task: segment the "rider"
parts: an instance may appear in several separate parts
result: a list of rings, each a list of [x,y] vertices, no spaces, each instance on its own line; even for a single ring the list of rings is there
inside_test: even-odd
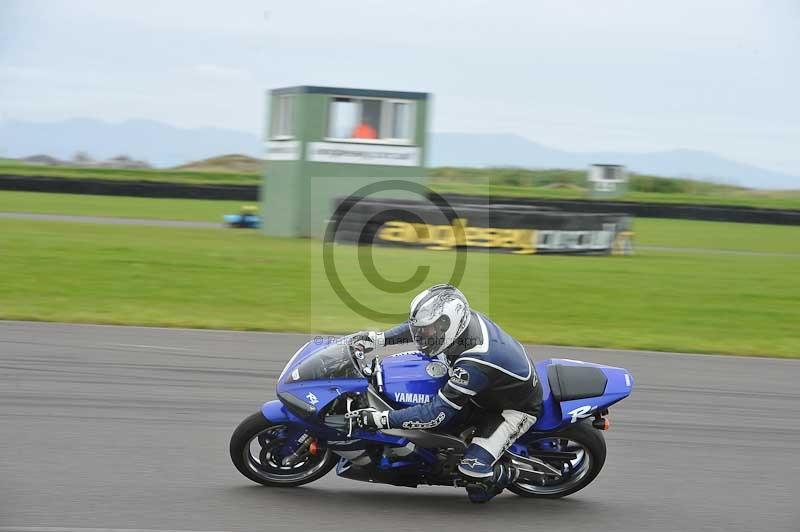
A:
[[[472,502],[487,502],[512,482],[516,473],[500,458],[508,447],[535,423],[541,408],[542,394],[535,369],[521,344],[485,316],[470,309],[466,298],[456,287],[440,283],[420,293],[411,302],[409,320],[385,332],[368,331],[355,334],[354,341],[367,351],[386,345],[414,342],[422,354],[448,363],[450,378],[430,402],[403,409],[380,412],[372,408],[360,411],[359,421],[362,426],[379,429],[395,428],[416,429],[431,429],[448,424],[459,416],[466,407],[473,409],[480,421],[471,442],[458,466],[459,471],[466,480],[468,496]]]

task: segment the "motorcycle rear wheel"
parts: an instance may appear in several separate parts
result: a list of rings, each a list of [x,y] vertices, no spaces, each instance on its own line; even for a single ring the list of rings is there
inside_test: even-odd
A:
[[[282,450],[287,442],[285,435],[287,429],[286,425],[272,422],[266,419],[260,411],[244,419],[233,433],[230,442],[230,456],[237,470],[249,479],[266,486],[295,487],[315,481],[327,474],[337,464],[337,459],[329,449],[320,450],[316,457],[309,454],[291,466],[282,464]]]
[[[543,480],[541,484],[516,482],[507,488],[517,495],[533,498],[560,498],[576,492],[584,488],[594,480],[604,465],[606,454],[606,446],[604,437],[601,431],[594,429],[589,422],[580,422],[559,433],[532,440],[528,445],[529,449],[536,448],[545,450],[576,452],[577,459],[564,463],[543,459],[564,472],[564,476],[559,479],[551,479]]]

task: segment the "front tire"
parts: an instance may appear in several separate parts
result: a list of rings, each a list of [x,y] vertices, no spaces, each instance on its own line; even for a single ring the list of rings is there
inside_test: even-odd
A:
[[[606,446],[604,437],[601,431],[594,429],[589,422],[580,422],[561,432],[529,442],[529,449],[536,448],[544,450],[555,450],[575,452],[578,456],[575,460],[565,463],[545,461],[569,473],[559,480],[546,480],[540,484],[529,484],[518,482],[513,483],[508,489],[517,495],[533,498],[560,498],[576,492],[584,488],[594,480],[602,468],[606,458]]]
[[[316,456],[308,455],[292,466],[282,465],[282,450],[288,441],[286,437],[289,427],[283,424],[274,423],[266,419],[260,411],[244,419],[233,433],[230,442],[230,456],[237,470],[249,479],[266,486],[294,487],[312,482],[324,476],[334,467],[337,461],[332,452],[326,448],[320,448]]]

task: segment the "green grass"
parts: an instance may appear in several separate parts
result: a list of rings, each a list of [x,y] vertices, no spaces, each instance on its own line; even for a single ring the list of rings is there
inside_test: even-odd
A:
[[[452,167],[431,168],[428,173],[435,181],[443,183],[461,183],[484,184],[525,188],[535,187],[562,188],[577,190],[586,189],[586,170],[546,169],[531,169],[511,167],[474,168]],[[633,192],[672,194],[707,195],[712,194],[723,195],[741,192],[751,192],[744,188],[735,186],[692,179],[665,177],[634,173],[629,173],[629,189]]]
[[[525,198],[588,199],[586,188],[586,172],[579,170],[545,169],[535,170],[520,168],[471,168],[441,167],[428,170],[432,185],[438,192],[503,196]],[[626,201],[734,205],[770,208],[800,208],[800,190],[756,190],[698,180],[655,176],[631,173],[628,192],[619,199]]]
[[[681,248],[694,248],[708,250],[725,250],[763,253],[796,254],[800,257],[800,226],[778,226],[774,225],[695,221],[691,220],[654,219],[638,218],[634,220],[635,245]],[[800,272],[800,262],[798,262],[798,272]]]
[[[319,263],[319,243],[312,240],[264,238],[255,232],[109,226],[85,224],[0,220],[0,318],[15,319],[287,331],[339,332],[377,325],[348,311],[328,286]],[[641,252],[631,257],[517,256],[477,252],[468,254],[466,275],[461,285],[478,309],[486,312],[523,341],[555,344],[800,357],[800,307],[799,258],[772,255],[752,256],[693,253]],[[669,243],[686,230],[709,235],[703,238],[689,235],[699,246],[723,237],[741,247],[768,241],[770,251],[796,251],[797,239],[783,228],[759,226],[740,239],[742,224],[699,224],[686,226],[649,221],[640,228],[639,239],[649,243]],[[419,265],[431,266],[427,282],[446,280],[456,253],[380,248],[373,253],[380,272],[395,282],[405,278]],[[343,282],[359,300],[386,311],[402,312],[407,306],[409,293],[387,294],[370,287],[355,263],[356,247],[337,245],[335,257]]]
[[[630,192],[616,199],[623,201],[666,203],[682,203],[704,205],[742,206],[777,209],[800,209],[800,191],[761,191],[744,189],[742,190],[732,190],[726,193],[717,192],[700,194],[688,193]],[[444,182],[433,180],[430,187],[435,191],[442,194],[462,194],[482,196],[490,195],[500,197],[546,199],[589,199],[586,191],[573,189],[546,188],[542,187],[454,182]]]
[[[236,213],[245,202],[208,200],[144,198],[29,192],[0,191],[0,212],[20,212],[44,214],[56,214],[139,218],[221,222],[223,214]]]
[[[79,179],[97,179],[108,180],[162,182],[197,184],[235,184],[254,185],[261,183],[261,174],[252,173],[218,172],[165,169],[123,169],[101,168],[78,168],[58,166],[35,165],[0,159],[0,175],[36,176],[55,177]]]

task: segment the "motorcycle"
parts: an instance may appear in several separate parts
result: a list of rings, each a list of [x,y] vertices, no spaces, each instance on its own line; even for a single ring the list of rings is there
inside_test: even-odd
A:
[[[475,428],[460,422],[458,432],[448,431],[446,427],[435,430],[388,429],[376,431],[358,427],[356,410],[371,407],[381,411],[402,408],[430,401],[447,380],[449,369],[445,363],[413,350],[379,358],[374,351],[369,358],[346,338],[325,342],[308,342],[293,355],[277,381],[277,400],[268,401],[256,413],[243,420],[231,436],[230,453],[235,467],[246,477],[265,486],[298,486],[318,480],[336,466],[336,473],[343,478],[401,486],[436,485],[465,486],[457,468]],[[601,471],[607,454],[603,431],[609,429],[608,408],[631,394],[634,379],[626,369],[567,359],[548,359],[535,364],[543,394],[543,409],[535,425],[508,448],[500,460],[506,460],[515,471],[516,479],[507,489],[523,497],[559,498],[576,492],[592,482]]]

